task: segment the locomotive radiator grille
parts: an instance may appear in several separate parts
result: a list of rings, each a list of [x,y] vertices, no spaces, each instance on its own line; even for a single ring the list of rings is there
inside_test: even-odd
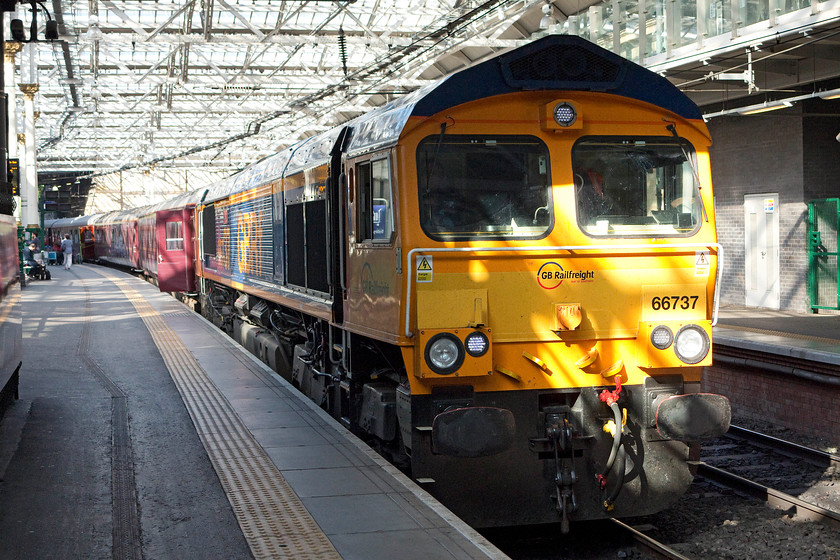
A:
[[[539,51],[513,58],[513,56],[503,57],[503,73],[511,86],[563,89],[560,85],[573,89],[588,88],[607,90],[616,87],[620,82],[624,73],[622,67],[586,48],[579,46],[552,45]]]
[[[250,548],[256,559],[312,559],[341,560],[338,553],[262,448],[256,441],[189,351],[159,313],[149,305],[143,297],[119,278],[96,270],[122,290],[144,322],[161,354],[182,397]]]

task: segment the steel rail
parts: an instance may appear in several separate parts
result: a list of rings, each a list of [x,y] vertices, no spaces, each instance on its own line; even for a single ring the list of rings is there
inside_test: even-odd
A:
[[[768,447],[782,454],[802,459],[822,468],[834,468],[840,471],[840,456],[834,455],[798,444],[731,424],[729,430],[724,436],[733,439],[742,440]]]
[[[804,501],[788,494],[765,486],[737,475],[699,461],[695,463],[698,468],[698,474],[712,481],[765,501],[769,505],[782,510],[794,510],[796,515],[803,519],[821,522],[835,529],[840,529],[840,514]]]
[[[628,533],[641,545],[649,552],[660,558],[667,560],[690,560],[689,558],[670,548],[664,544],[650,537],[617,519],[612,518],[611,521],[623,530]]]

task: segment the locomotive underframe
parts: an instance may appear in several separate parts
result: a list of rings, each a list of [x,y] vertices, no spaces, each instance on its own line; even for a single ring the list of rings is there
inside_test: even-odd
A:
[[[643,385],[624,386],[620,405],[628,410],[622,441],[627,453],[626,471],[619,498],[610,512],[604,508],[604,499],[614,491],[619,477],[608,477],[606,489],[601,490],[596,479],[605,467],[614,438],[602,430],[612,418],[611,409],[598,400],[598,393],[608,387],[592,387],[568,390],[473,393],[468,406],[479,407],[503,407],[511,411],[516,419],[516,433],[511,447],[505,452],[488,457],[465,459],[435,454],[430,441],[430,432],[422,427],[431,425],[434,415],[451,406],[467,406],[464,397],[471,387],[453,387],[428,396],[412,397],[412,416],[415,420],[412,456],[416,478],[430,481],[423,486],[472,526],[483,527],[556,522],[560,520],[557,486],[558,475],[568,477],[574,472],[571,488],[577,509],[568,513],[571,520],[642,515],[661,510],[677,500],[693,480],[689,459],[690,446],[682,442],[661,440],[649,424],[649,406],[658,391],[682,392],[680,378],[663,379],[661,384],[651,378]],[[570,446],[560,451],[560,470],[547,435],[551,414],[558,410],[567,410],[571,428]],[[472,478],[474,485],[462,484]]]
[[[682,376],[648,377],[643,385],[623,385],[619,405],[628,410],[622,440],[626,458],[625,477],[609,475],[603,490],[596,477],[604,472],[614,438],[602,429],[614,417],[610,407],[599,400],[598,393],[613,386],[570,389],[479,392],[465,380],[464,384],[436,387],[430,395],[412,395],[399,348],[359,335],[352,335],[323,321],[211,282],[202,294],[202,313],[343,424],[405,470],[469,524],[479,527],[558,522],[563,515],[562,496],[567,496],[566,513],[571,520],[642,515],[660,510],[679,499],[693,479],[689,444],[663,439],[656,431],[655,403],[667,396],[684,394]],[[510,411],[516,423],[510,448],[484,457],[460,457],[439,453],[432,440],[434,418],[445,411],[483,407]],[[560,446],[551,437],[552,423],[567,421],[569,438]],[[613,508],[605,508],[604,499],[620,490]],[[475,485],[463,484],[464,480],[475,480]]]

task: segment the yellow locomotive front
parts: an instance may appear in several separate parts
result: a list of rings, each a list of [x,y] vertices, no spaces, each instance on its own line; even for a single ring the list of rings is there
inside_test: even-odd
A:
[[[722,252],[716,240],[708,149],[711,140],[702,121],[622,91],[526,89],[468,101],[426,118],[411,117],[393,153],[395,183],[400,186],[395,206],[399,232],[403,289],[400,344],[408,379],[396,392],[401,439],[410,452],[413,475],[462,518],[478,527],[584,519],[645,514],[668,507],[685,491],[693,477],[689,461],[693,442],[722,433],[729,425],[729,403],[721,396],[698,393],[702,367],[711,364],[711,328],[715,312],[715,285]]]

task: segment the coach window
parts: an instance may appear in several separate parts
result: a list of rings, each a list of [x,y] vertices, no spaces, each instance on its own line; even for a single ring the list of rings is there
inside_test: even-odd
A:
[[[593,236],[688,236],[699,228],[702,211],[693,163],[696,157],[692,146],[684,140],[672,137],[585,137],[577,141],[572,150],[572,158],[578,221],[582,231]]]
[[[166,251],[179,250],[183,250],[184,246],[183,241],[183,226],[181,221],[175,221],[171,222],[166,222],[165,226],[166,230]]]
[[[389,161],[387,157],[361,163],[356,166],[358,200],[359,240],[377,243],[387,243],[391,241],[394,229],[393,220],[393,201]]]
[[[545,236],[553,224],[549,154],[547,145],[534,136],[502,135],[465,135],[441,134],[428,137],[421,141],[417,150],[417,162],[421,227],[430,237],[441,240],[494,239],[537,239]]]

